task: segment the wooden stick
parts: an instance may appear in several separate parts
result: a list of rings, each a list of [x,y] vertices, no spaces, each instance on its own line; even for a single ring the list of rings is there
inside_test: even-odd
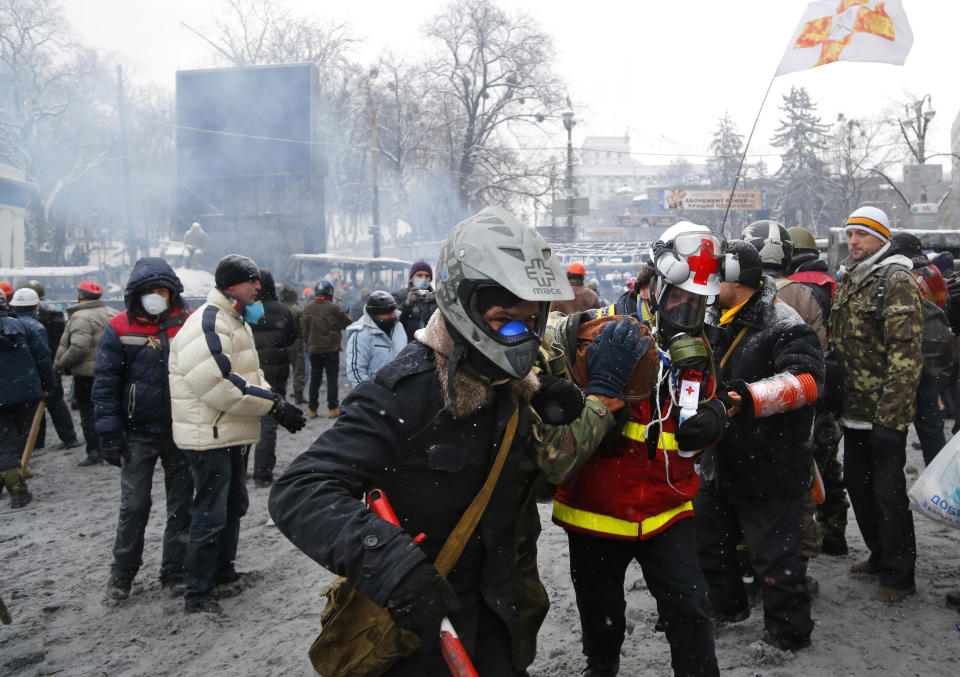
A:
[[[45,407],[45,403],[42,399],[37,407],[23,453],[21,461],[21,472],[27,480],[35,475],[28,470],[29,463],[35,446],[39,431],[43,418]]]

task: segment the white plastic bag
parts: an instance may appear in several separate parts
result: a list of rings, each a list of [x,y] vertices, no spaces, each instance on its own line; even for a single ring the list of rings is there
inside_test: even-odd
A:
[[[931,463],[921,474],[908,493],[912,508],[929,518],[956,528],[960,528],[960,434],[957,434],[942,448]]]

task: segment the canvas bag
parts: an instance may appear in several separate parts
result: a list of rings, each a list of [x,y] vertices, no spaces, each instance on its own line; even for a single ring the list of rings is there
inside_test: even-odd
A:
[[[321,631],[308,652],[315,671],[322,677],[379,677],[400,659],[412,655],[421,645],[420,639],[415,633],[397,626],[387,610],[353,588],[347,579],[341,577],[321,592],[328,599],[321,617]],[[474,530],[491,496],[517,429],[519,411],[516,407],[506,427],[496,459],[484,484],[444,544],[434,564],[441,575],[446,576],[453,567]]]
[[[935,521],[960,529],[960,434],[953,436],[921,474],[908,493],[912,509]]]

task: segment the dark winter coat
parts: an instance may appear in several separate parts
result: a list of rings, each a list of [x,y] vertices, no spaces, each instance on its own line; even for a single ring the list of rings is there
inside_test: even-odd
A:
[[[66,325],[66,320],[63,312],[47,301],[41,300],[38,309],[38,319],[41,325],[45,328],[47,335],[47,341],[51,355],[55,355]]]
[[[730,499],[767,499],[797,497],[808,489],[813,449],[809,444],[815,407],[807,405],[782,413],[755,419],[740,413],[731,420],[721,441],[708,452],[702,463],[702,469],[715,462],[717,491]],[[748,384],[780,374],[811,374],[820,390],[824,382],[824,358],[816,334],[787,303],[775,302],[776,290],[774,279],[764,275],[764,283],[728,325],[707,327],[707,332],[720,373],[721,384],[731,385],[738,381]],[[743,328],[747,331],[734,349],[724,367],[719,367],[721,361]]]
[[[182,284],[170,266],[161,258],[139,259],[131,273],[124,295],[126,311],[114,316],[103,331],[96,357],[92,393],[94,405],[96,432],[105,446],[116,444],[131,432],[171,435],[171,412],[168,376],[169,343],[186,320],[188,313],[181,296]],[[170,308],[158,317],[148,316],[140,301],[140,295],[159,284],[171,290]]]
[[[417,330],[426,326],[430,318],[438,307],[433,287],[423,291],[427,292],[411,304],[407,303],[409,292],[415,288],[411,281],[405,289],[392,292],[400,312],[399,323],[404,327],[408,341],[414,341],[414,334]]]
[[[308,353],[315,354],[334,352],[341,350],[342,331],[354,321],[343,308],[329,300],[317,298],[306,305],[301,318]]]
[[[272,276],[264,270],[261,275],[261,283],[260,298],[264,307],[264,316],[259,322],[251,326],[261,368],[267,381],[273,390],[278,391],[284,387],[288,378],[290,365],[288,348],[298,340],[298,329],[290,309],[277,299],[275,284]]]
[[[36,319],[24,317],[18,317],[8,309],[0,308],[0,370],[2,374],[0,381],[0,406],[40,401],[44,392],[52,392],[55,388],[55,378],[52,366],[51,356],[44,329]]]
[[[495,388],[492,403],[455,419],[445,404],[437,353],[417,340],[406,347],[395,360],[381,369],[373,380],[361,383],[344,401],[338,422],[290,465],[270,494],[269,509],[279,529],[311,558],[338,575],[346,576],[358,590],[384,606],[397,583],[420,561],[434,561],[446,539],[486,479],[514,406],[504,386]],[[517,432],[500,477],[482,519],[448,578],[459,596],[460,609],[450,617],[470,652],[477,628],[481,597],[502,619],[515,641],[518,631],[514,560],[515,517],[524,496],[530,493],[535,468],[526,476],[519,470],[531,437],[530,408],[522,404]],[[374,487],[384,490],[403,526],[398,529],[366,509],[359,498]],[[414,544],[412,535],[427,534],[421,548]],[[418,652],[410,661],[425,660]]]
[[[837,282],[833,277],[829,275],[827,262],[819,258],[818,254],[808,253],[794,254],[791,264],[792,273],[788,277],[805,285],[813,292],[821,308],[825,320],[828,324],[832,302],[836,290]]]

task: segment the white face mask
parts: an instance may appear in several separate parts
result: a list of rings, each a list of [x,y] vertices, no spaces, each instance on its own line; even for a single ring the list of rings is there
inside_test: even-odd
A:
[[[145,311],[151,315],[159,315],[168,308],[168,300],[163,296],[156,293],[150,293],[141,296],[141,303]]]

